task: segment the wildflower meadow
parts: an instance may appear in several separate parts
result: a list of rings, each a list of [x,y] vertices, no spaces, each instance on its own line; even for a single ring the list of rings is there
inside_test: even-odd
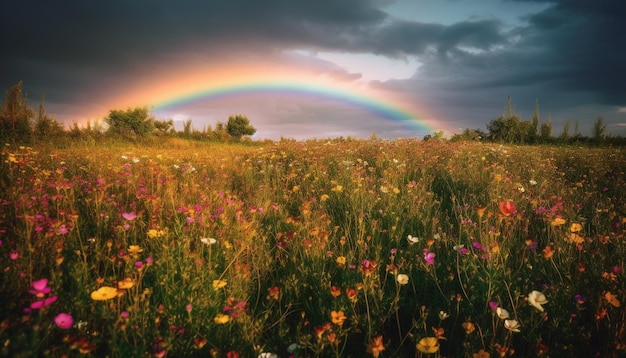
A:
[[[30,147],[7,144],[1,149],[0,168],[0,356],[15,357],[467,357],[626,357],[625,265],[626,183],[626,152],[621,148],[521,146],[463,142],[404,140],[325,140],[216,144],[168,138],[158,145],[78,145],[66,148]]]

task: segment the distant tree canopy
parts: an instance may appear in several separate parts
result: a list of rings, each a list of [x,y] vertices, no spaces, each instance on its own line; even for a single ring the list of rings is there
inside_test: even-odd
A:
[[[129,108],[125,111],[121,110],[111,110],[105,120],[109,126],[108,132],[126,137],[138,136],[140,137],[148,135],[155,129],[154,124],[154,118],[149,115],[148,107],[144,106],[145,107],[137,107],[133,109]]]
[[[232,115],[230,116],[226,125],[226,130],[229,135],[236,140],[240,140],[243,136],[250,135],[250,136],[256,133],[256,129],[251,125],[249,119],[244,115],[237,114],[239,115]]]
[[[4,92],[4,102],[0,110],[0,137],[5,138],[11,137],[14,138],[21,138],[30,137],[32,133],[32,122],[34,118],[34,111],[30,108],[28,108],[27,97],[23,90],[23,83],[20,81],[12,87]]]

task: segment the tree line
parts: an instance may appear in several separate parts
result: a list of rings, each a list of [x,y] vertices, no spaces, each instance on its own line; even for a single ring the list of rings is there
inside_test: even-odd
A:
[[[17,142],[31,141],[35,138],[44,139],[66,138],[95,140],[104,137],[110,137],[131,140],[153,136],[168,136],[207,141],[239,141],[243,138],[255,134],[256,130],[245,115],[231,115],[225,123],[218,121],[213,128],[210,124],[201,130],[194,129],[191,119],[184,121],[182,130],[176,130],[172,119],[158,120],[150,114],[148,107],[129,108],[125,110],[113,109],[102,121],[88,122],[82,127],[75,123],[67,130],[56,119],[45,112],[45,97],[42,95],[37,112],[28,106],[28,99],[21,80],[4,93],[4,102],[0,108],[0,139]],[[570,123],[566,122],[560,134],[554,137],[551,117],[541,124],[539,106],[537,101],[532,118],[525,120],[515,113],[510,95],[504,113],[488,123],[486,132],[479,129],[465,129],[460,133],[453,134],[450,140],[455,141],[461,140],[482,141],[515,144],[591,144],[600,145],[609,144],[622,145],[626,144],[626,137],[606,135],[606,126],[602,117],[598,117],[593,124],[590,137],[581,135],[577,121],[572,131]],[[443,139],[444,132],[435,132],[424,137],[424,140]]]
[[[239,141],[243,138],[255,134],[256,130],[245,115],[239,114],[231,115],[226,123],[217,121],[215,128],[207,126],[201,132],[193,128],[191,118],[184,122],[182,131],[175,131],[173,120],[158,120],[151,115],[147,106],[125,109],[127,110],[113,109],[102,121],[88,122],[83,127],[74,122],[66,132],[62,124],[53,117],[47,114],[44,105],[45,99],[42,95],[37,114],[28,105],[28,99],[26,94],[23,90],[23,84],[22,80],[4,92],[4,104],[0,107],[0,139],[21,142],[30,141],[35,138],[44,139],[55,139],[68,137],[72,139],[97,139],[103,137],[110,137],[131,140],[153,136],[176,136],[191,139],[196,139],[214,141]]]

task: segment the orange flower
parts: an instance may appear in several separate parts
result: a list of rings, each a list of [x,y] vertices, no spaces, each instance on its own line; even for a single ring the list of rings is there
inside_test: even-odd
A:
[[[340,310],[341,311],[333,311],[335,310],[331,311],[331,320],[333,324],[338,324],[336,325],[342,326],[344,322],[347,318],[344,314],[344,312]]]
[[[375,358],[377,358],[381,352],[385,350],[385,348],[382,341],[384,337],[380,336],[371,339],[368,345],[367,346],[367,352],[372,354]]]
[[[280,289],[278,286],[274,286],[270,288],[268,288],[268,294],[267,299],[270,299],[279,300],[280,296]]]
[[[438,328],[432,327],[433,334],[434,334],[437,339],[442,340],[446,340],[446,338],[444,336],[445,332],[444,328],[440,327]]]
[[[605,300],[611,305],[617,308],[621,306],[621,304],[617,297],[609,292],[606,292],[604,296]]]
[[[550,246],[546,246],[543,250],[543,255],[545,259],[549,259],[553,257],[554,252]]]
[[[346,294],[350,300],[354,302],[356,301],[358,297],[357,294],[358,294],[357,291],[353,288],[346,288]]]
[[[477,214],[480,220],[483,217],[486,210],[486,207],[482,206],[480,206],[475,209]]]
[[[337,297],[341,295],[341,288],[333,285],[331,288],[330,292],[333,297]]]
[[[465,331],[468,335],[474,332],[475,330],[475,326],[472,322],[468,321],[462,323],[462,326]]]
[[[503,215],[508,217],[512,214],[518,213],[517,212],[516,208],[513,202],[509,200],[505,200],[507,201],[499,202],[499,208],[502,214]]]

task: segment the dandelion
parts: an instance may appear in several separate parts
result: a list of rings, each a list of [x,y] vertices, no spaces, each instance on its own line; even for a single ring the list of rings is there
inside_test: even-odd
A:
[[[108,286],[103,286],[98,289],[92,292],[90,296],[93,300],[97,301],[108,300],[114,298],[118,296],[118,291],[116,288]]]
[[[533,306],[539,310],[539,311],[544,312],[544,307],[543,309],[542,305],[548,302],[544,294],[538,291],[534,290],[529,294],[527,299],[529,304]]]
[[[418,350],[423,353],[432,354],[430,353],[435,353],[439,350],[440,346],[438,339],[435,337],[424,337],[420,339],[416,345],[417,350]]]
[[[368,345],[367,346],[367,352],[371,354],[376,358],[379,356],[380,352],[384,351],[385,349],[383,342],[382,343],[383,337],[381,336],[377,336],[377,337],[370,339],[370,341]]]
[[[398,274],[396,278],[397,282],[401,285],[405,285],[408,284],[409,280],[409,276],[405,274]]]
[[[504,324],[505,328],[512,332],[520,332],[520,328],[519,330],[520,325],[518,321],[516,320],[505,320]]]
[[[69,314],[65,313],[61,313],[54,317],[54,321],[57,326],[62,329],[68,329],[72,327],[74,322],[74,321],[73,317]]]

